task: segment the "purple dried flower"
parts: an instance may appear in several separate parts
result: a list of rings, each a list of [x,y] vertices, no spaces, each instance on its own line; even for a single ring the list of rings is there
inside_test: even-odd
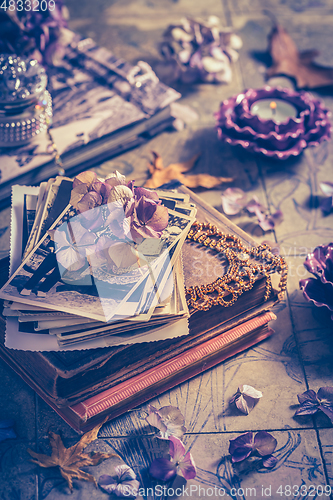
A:
[[[258,213],[258,217],[259,225],[265,232],[273,230],[275,226],[281,223],[283,219],[283,215],[281,211],[279,210],[272,214],[266,214]]]
[[[159,48],[161,55],[166,59],[165,63],[159,65],[158,73],[170,83],[179,80],[185,83],[193,83],[197,81],[230,83],[232,76],[230,62],[237,60],[238,56],[237,50],[242,46],[242,41],[237,35],[233,34],[229,28],[221,28],[219,20],[216,16],[210,16],[206,22],[188,18],[182,19],[182,24],[169,26],[163,36],[163,40],[160,44]]]
[[[143,188],[134,188],[134,180],[126,184],[126,178],[118,172],[113,173],[109,178],[104,181],[99,180],[94,172],[88,171],[80,174],[74,179],[70,202],[79,215],[71,219],[79,221],[80,230],[73,241],[72,235],[67,236],[63,234],[58,235],[57,254],[59,262],[65,267],[73,271],[82,268],[86,261],[85,257],[89,257],[89,262],[93,267],[107,264],[108,269],[115,267],[127,268],[133,265],[143,266],[147,265],[146,258],[136,249],[136,243],[140,243],[145,238],[160,238],[163,230],[168,226],[168,211],[166,207],[162,206],[157,193]],[[82,234],[85,230],[84,240]]]
[[[130,498],[136,498],[138,494],[140,484],[138,480],[136,480],[136,476],[134,472],[131,468],[124,464],[115,467],[115,474],[112,476],[104,474],[99,477],[98,483],[101,488],[102,489],[109,494],[113,494],[119,497]]]
[[[263,463],[264,467],[271,467],[275,465],[276,461],[271,456],[277,445],[277,441],[272,435],[265,431],[259,431],[255,436],[250,432],[245,433],[230,441],[229,452],[231,455],[233,463],[242,461],[249,457],[253,451],[257,451],[262,458],[263,456]]]
[[[185,448],[181,440],[173,436],[169,436],[170,444],[170,448],[169,452],[171,459],[161,458],[155,459],[150,466],[149,473],[156,479],[167,481],[176,476],[178,471],[180,470],[186,480],[195,478],[196,472],[195,464],[192,456],[190,452],[185,453]]]
[[[300,404],[300,408],[295,412],[295,416],[302,415],[310,415],[315,413],[320,410],[326,414],[330,419],[333,424],[333,387],[321,387],[316,394],[313,390],[304,391],[304,393],[297,395]]]
[[[282,160],[299,155],[308,145],[317,145],[324,140],[331,137],[331,124],[329,120],[329,112],[320,101],[313,98],[310,94],[303,92],[298,92],[288,89],[265,87],[258,90],[250,89],[244,93],[234,96],[222,102],[219,110],[215,115],[218,135],[221,140],[232,145],[237,145],[249,152],[263,155],[275,159]],[[261,99],[281,99],[290,103],[299,111],[296,118],[292,117],[283,122],[278,122],[271,119],[264,119],[251,112],[252,105]]]
[[[35,11],[32,9],[13,10],[1,11],[0,16],[0,30],[1,34],[0,45],[0,53],[14,53],[20,56],[28,56],[36,59],[40,62],[50,65],[58,65],[72,34],[67,28],[68,9],[63,4],[62,0],[55,0],[54,5],[54,10],[49,9]]]
[[[0,442],[7,439],[12,439],[16,438],[16,435],[13,429],[14,423],[15,422],[11,419],[8,419],[4,420],[0,420]]]
[[[153,200],[144,196],[142,196],[139,200],[134,203],[131,216],[130,229],[132,237],[135,242],[140,243],[145,238],[160,238],[162,231],[168,226],[168,208],[158,204]]]
[[[247,385],[243,385],[238,388],[237,393],[230,399],[230,404],[234,403],[241,412],[245,414],[249,414],[258,402],[261,397],[262,397],[262,393],[251,386]]]
[[[152,405],[148,405],[148,410],[149,414],[146,418],[146,421],[151,425],[159,429],[160,433],[159,437],[162,439],[168,439],[171,435],[181,439],[186,431],[186,427],[184,426],[185,420],[179,408],[173,406],[169,406],[163,407],[158,410]]]
[[[322,245],[316,248],[312,253],[308,255],[304,263],[305,268],[310,272],[314,274],[315,278],[310,277],[310,278],[300,280],[299,284],[303,292],[305,299],[314,303],[318,307],[325,307],[332,311],[333,311],[333,243],[329,243],[328,245]],[[331,317],[333,318],[333,313]]]
[[[246,194],[241,188],[227,188],[222,194],[222,208],[227,215],[234,215],[239,213],[242,209],[246,208],[247,211],[256,215],[257,217],[259,226],[266,232],[275,229],[273,228],[283,220],[283,213],[279,210],[272,214],[266,214],[267,208],[262,205],[257,197],[255,195],[248,203]]]

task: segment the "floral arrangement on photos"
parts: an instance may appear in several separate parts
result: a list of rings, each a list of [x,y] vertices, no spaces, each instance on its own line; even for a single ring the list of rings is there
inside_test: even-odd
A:
[[[52,237],[56,245],[57,260],[67,271],[78,271],[83,269],[88,262],[91,267],[96,268],[103,266],[114,273],[131,268],[140,267],[147,264],[145,258],[138,248],[141,242],[146,238],[160,238],[163,231],[168,225],[168,209],[162,205],[157,193],[141,187],[134,187],[134,181],[127,182],[125,177],[117,171],[104,181],[99,180],[94,172],[88,171],[80,174],[74,179],[71,194],[70,203],[74,208],[75,215],[53,232]]]

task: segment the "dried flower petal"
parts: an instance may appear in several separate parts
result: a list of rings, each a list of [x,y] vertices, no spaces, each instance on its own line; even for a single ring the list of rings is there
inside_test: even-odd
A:
[[[283,219],[283,215],[281,211],[279,210],[275,212],[275,213],[266,215],[264,214],[263,213],[261,217],[260,214],[258,218],[259,222],[259,226],[266,232],[274,229],[276,225],[280,224],[281,223]]]
[[[232,462],[238,462],[242,461],[251,455],[252,451],[256,451],[263,457],[265,462],[270,463],[266,461],[268,461],[269,457],[274,451],[276,447],[277,443],[276,439],[272,435],[265,431],[259,431],[255,436],[250,432],[245,433],[232,440],[230,440],[229,451],[232,457]]]
[[[0,17],[0,53],[14,53],[27,56],[49,65],[56,64],[59,58],[58,53],[64,55],[65,48],[73,38],[73,33],[70,31],[70,41],[68,34],[69,30],[66,29],[68,16],[68,10],[63,4],[62,0],[55,0],[53,6],[53,10],[48,9],[42,10],[26,9],[9,11],[9,8],[3,10]]]
[[[259,431],[255,436],[253,445],[254,449],[258,451],[258,452],[261,456],[265,456],[269,455],[273,453],[277,445],[277,441],[272,435],[265,431]]]
[[[333,423],[333,387],[323,387],[318,390],[318,393],[312,390],[305,391],[304,393],[297,395],[300,404],[300,408],[295,412],[295,416],[304,415],[310,415],[314,414],[319,410],[323,411],[330,419]]]
[[[231,454],[232,458],[232,462],[238,462],[243,460],[248,457],[251,453],[253,449],[253,432],[247,432],[230,441],[229,450],[230,455]]]
[[[251,386],[248,385],[244,385],[239,387],[237,392],[233,398],[231,399],[230,403],[235,403],[238,409],[245,414],[249,414],[262,396],[262,392],[258,391]]]
[[[175,477],[177,473],[177,469],[176,465],[166,458],[156,458],[152,463],[149,469],[150,475],[155,478],[163,481],[167,481]]]
[[[136,264],[141,267],[147,264],[142,255],[131,245],[125,242],[115,242],[109,246],[107,250],[110,258],[117,268],[122,268],[126,269]]]
[[[154,460],[151,465],[149,471],[154,478],[166,481],[175,476],[180,469],[185,479],[187,480],[195,478],[196,474],[196,467],[192,456],[190,452],[185,453],[185,448],[181,440],[174,436],[169,436],[170,444],[170,448],[169,452],[171,459],[170,461],[165,458],[159,458]]]
[[[111,188],[108,198],[108,203],[119,201],[124,204],[128,202],[133,196],[132,190],[128,187],[124,185],[117,185]]]
[[[162,231],[168,226],[168,209],[162,205],[158,205],[152,200],[143,196],[135,203],[133,213],[131,220],[130,229],[132,237],[135,242],[140,243],[143,238],[160,238]]]
[[[94,182],[95,181],[97,180],[97,176],[95,172],[91,171],[85,171],[80,173],[74,178],[73,183],[73,187],[74,189],[83,184],[87,187],[88,190]]]
[[[105,180],[105,184],[107,184],[111,186],[112,187],[126,184],[126,177],[118,172],[119,171],[115,171],[115,172],[111,174],[111,176]]]
[[[229,83],[232,77],[230,63],[232,59],[236,60],[238,55],[235,48],[240,46],[241,41],[238,37],[232,38],[229,28],[224,29],[220,27],[219,19],[215,16],[210,16],[206,22],[188,18],[182,19],[181,24],[177,26],[169,26],[165,32],[159,48],[162,55],[166,60],[164,65],[160,64],[161,70],[170,83],[180,79],[184,83],[192,83],[196,81],[217,82]]]
[[[237,214],[246,206],[247,196],[243,190],[239,188],[228,188],[221,194],[222,200],[222,207],[225,214],[229,215],[233,215]]]
[[[174,436],[169,436],[170,444],[170,455],[173,460],[179,468],[183,475],[185,479],[193,479],[196,475],[196,470],[194,462],[192,456],[190,452],[185,453],[185,448],[181,440]]]
[[[260,214],[266,211],[267,209],[266,207],[261,204],[257,196],[253,196],[253,198],[247,203],[246,208],[250,213],[252,213],[256,214],[259,219]]]
[[[105,474],[100,476],[98,482],[99,486],[106,492],[110,494],[114,494],[119,497],[131,498],[135,498],[137,497],[140,484],[136,479],[136,476],[134,472],[131,468],[124,464],[115,467],[115,472],[114,476],[107,475]]]
[[[322,245],[316,248],[312,253],[308,255],[304,263],[305,268],[310,272],[314,274],[316,278],[311,278],[300,280],[299,284],[303,291],[303,295],[305,299],[314,303],[318,307],[325,307],[332,311],[333,311],[333,243],[329,243],[328,245]]]
[[[146,418],[146,421],[151,425],[159,429],[160,433],[159,437],[163,439],[167,439],[171,436],[175,436],[181,439],[186,429],[184,425],[185,419],[178,407],[169,406],[163,407],[158,410],[153,406],[149,404],[148,408],[149,414]]]

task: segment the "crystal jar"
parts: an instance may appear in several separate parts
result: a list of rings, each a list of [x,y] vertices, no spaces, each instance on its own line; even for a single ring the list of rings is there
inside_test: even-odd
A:
[[[46,89],[47,81],[47,76],[44,68],[35,59],[22,58],[12,54],[0,54],[0,147],[14,147],[24,145],[29,143],[42,134],[46,132],[52,120],[52,102],[50,94]]]

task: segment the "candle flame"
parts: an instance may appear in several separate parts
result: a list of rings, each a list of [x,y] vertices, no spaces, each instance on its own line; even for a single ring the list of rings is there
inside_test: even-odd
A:
[[[276,102],[272,101],[270,104],[270,108],[273,110],[275,110],[277,106]]]

